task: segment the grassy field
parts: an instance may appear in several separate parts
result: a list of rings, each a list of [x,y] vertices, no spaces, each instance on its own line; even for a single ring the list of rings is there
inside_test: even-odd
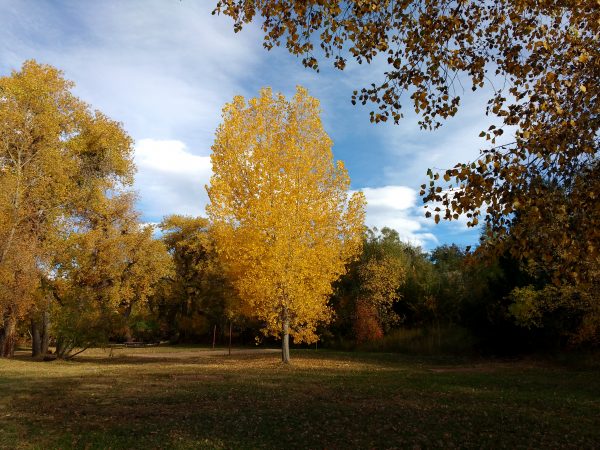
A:
[[[101,349],[85,353],[73,361],[35,362],[26,357],[0,361],[0,448],[423,448],[591,448],[600,446],[600,379],[597,369],[567,368],[548,363],[525,361],[511,362],[421,358],[387,354],[357,354],[315,350],[292,351],[293,365],[282,366],[277,353],[247,351],[231,355],[194,348],[158,348],[117,350],[111,359]]]

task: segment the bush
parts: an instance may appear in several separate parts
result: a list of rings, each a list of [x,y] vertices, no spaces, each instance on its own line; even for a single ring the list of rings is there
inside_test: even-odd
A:
[[[467,329],[456,326],[446,326],[441,328],[433,327],[411,328],[401,328],[393,330],[381,339],[375,342],[370,342],[359,345],[357,349],[369,351],[399,352],[417,354],[461,354],[474,352],[476,341],[472,334]]]

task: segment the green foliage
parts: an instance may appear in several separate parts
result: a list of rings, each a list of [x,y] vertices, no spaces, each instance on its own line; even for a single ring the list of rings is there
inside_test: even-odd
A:
[[[510,305],[509,310],[519,324],[528,327],[537,327],[542,326],[541,320],[542,322],[543,313],[540,309],[540,306],[538,300],[540,297],[540,291],[538,291],[532,286],[528,286],[521,288],[517,287],[511,291],[510,298],[513,303]]]
[[[600,311],[598,307],[598,299],[592,294],[583,293],[575,286],[562,286],[558,287],[548,284],[541,288],[530,285],[512,290],[509,296],[512,303],[508,309],[519,325],[529,328],[543,328],[550,329],[552,333],[569,339],[572,344],[585,343],[599,344],[600,335]]]
[[[428,255],[418,248],[401,242],[394,230],[384,229],[381,233],[371,230],[367,234],[361,258],[351,266],[349,272],[338,284],[333,301],[337,319],[328,334],[324,333],[326,343],[352,349],[350,342],[358,343],[362,348],[407,351],[439,351],[476,350],[483,353],[511,354],[541,350],[557,350],[564,347],[596,342],[598,330],[599,317],[594,297],[581,291],[580,287],[554,287],[543,273],[534,274],[509,254],[500,257],[485,251],[468,254],[456,245],[438,247]],[[373,269],[374,262],[381,270],[391,258],[402,269],[393,276],[397,283],[394,292],[387,289],[389,280]]]
[[[210,232],[210,225],[207,219],[200,217],[190,217],[175,215],[165,218],[161,223],[162,239],[173,259],[175,269],[172,277],[163,281],[157,293],[151,301],[151,307],[156,321],[160,323],[160,335],[174,341],[191,341],[199,339],[212,331],[212,327],[216,324],[222,329],[226,322],[236,316],[237,298],[229,281],[225,276],[216,254],[215,245]]]
[[[392,330],[380,340],[359,345],[358,349],[367,351],[390,352],[397,352],[420,355],[452,355],[450,354],[465,355],[472,354],[475,350],[477,342],[475,337],[468,329],[454,325],[446,325],[441,327],[396,328]]]

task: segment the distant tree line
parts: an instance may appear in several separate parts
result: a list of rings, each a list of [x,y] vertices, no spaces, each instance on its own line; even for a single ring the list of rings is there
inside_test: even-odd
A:
[[[68,358],[89,347],[127,341],[210,342],[232,329],[237,343],[277,339],[347,348],[422,351],[474,351],[499,354],[597,345],[600,338],[600,303],[597,290],[598,268],[593,258],[580,260],[589,283],[557,282],[555,270],[517,256],[486,228],[474,252],[447,244],[428,252],[402,241],[394,229],[364,229],[364,198],[360,195],[348,196],[349,179],[342,163],[332,161],[331,144],[320,123],[318,102],[300,87],[291,101],[266,89],[248,102],[239,96],[224,109],[224,123],[218,130],[213,152],[210,218],[169,216],[160,223],[158,237],[153,227],[142,224],[134,207],[132,141],[119,125],[72,95],[72,84],[55,68],[28,60],[20,70],[0,79],[0,356],[12,357],[18,342],[30,342],[33,356],[46,357],[51,347],[55,357]],[[559,225],[550,221],[529,229],[529,241],[543,247],[547,228]],[[513,222],[531,223],[517,214]]]

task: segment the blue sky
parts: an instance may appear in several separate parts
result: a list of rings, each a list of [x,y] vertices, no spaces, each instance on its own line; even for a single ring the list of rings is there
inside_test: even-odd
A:
[[[374,125],[369,122],[369,106],[352,106],[350,102],[352,91],[380,78],[385,66],[378,61],[371,65],[351,65],[343,72],[331,68],[325,60],[321,62],[321,74],[304,68],[299,59],[279,49],[268,52],[262,48],[262,35],[254,23],[235,35],[229,18],[210,15],[214,1],[180,0],[142,0],[89,2],[69,1],[0,0],[0,74],[6,75],[30,58],[59,67],[76,85],[75,94],[121,123],[136,142],[135,158],[138,169],[135,186],[139,194],[138,206],[145,222],[159,222],[164,215],[173,213],[203,215],[207,198],[204,187],[210,179],[210,149],[223,105],[238,94],[251,98],[265,85],[290,96],[298,85],[303,85],[321,101],[323,124],[334,142],[334,155],[345,162],[352,180],[352,189],[364,191],[368,199],[367,224],[380,227],[387,225],[398,230],[403,239],[430,249],[442,243],[476,244],[479,230],[467,229],[463,220],[437,225],[425,218],[418,192],[420,184],[425,182],[427,168],[446,168],[475,158],[484,142],[476,136],[490,123],[483,113],[487,95],[465,91],[462,110],[439,130],[432,132],[419,130],[416,116],[409,114],[398,126],[390,123]],[[412,108],[405,102],[406,112]]]

